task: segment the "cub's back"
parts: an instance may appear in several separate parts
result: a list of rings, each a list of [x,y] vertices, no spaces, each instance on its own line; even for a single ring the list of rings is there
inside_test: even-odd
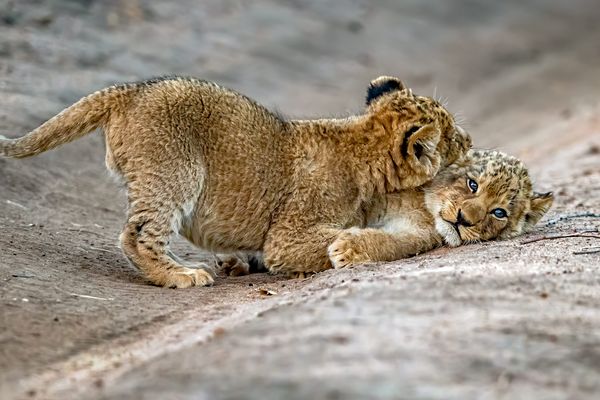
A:
[[[182,170],[193,171],[190,165],[200,166],[201,192],[192,215],[184,219],[181,233],[194,243],[206,249],[260,248],[274,212],[290,189],[292,162],[291,156],[293,139],[285,121],[245,96],[212,83],[199,80],[177,78],[148,83],[142,88],[128,110],[125,123],[134,123],[136,126],[119,127],[120,132],[135,132],[136,137],[116,138],[122,143],[129,142],[129,148],[136,148],[136,153],[161,158],[160,162],[152,163],[161,166],[167,164],[173,166],[174,179]]]

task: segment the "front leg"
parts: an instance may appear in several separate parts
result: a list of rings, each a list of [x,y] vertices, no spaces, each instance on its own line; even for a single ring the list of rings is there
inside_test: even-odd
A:
[[[392,261],[412,256],[431,249],[442,243],[436,235],[428,231],[402,232],[389,233],[383,230],[370,228],[364,229],[352,228],[343,231],[338,235],[336,240],[328,247],[328,254],[334,269],[355,265],[376,262]]]
[[[327,248],[336,238],[340,230],[329,225],[316,225],[302,229],[289,229],[281,227],[275,227],[270,231],[264,246],[264,262],[269,271],[275,273],[282,273],[292,277],[296,277],[319,272],[333,268],[327,253]]]

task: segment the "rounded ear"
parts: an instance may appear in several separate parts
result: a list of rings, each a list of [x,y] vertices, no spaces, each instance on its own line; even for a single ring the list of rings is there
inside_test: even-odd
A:
[[[554,196],[552,192],[540,193],[534,192],[531,199],[530,210],[526,215],[526,223],[531,227],[537,223],[546,213],[550,208],[554,200]]]
[[[366,102],[367,106],[371,104],[373,100],[377,99],[384,94],[395,91],[398,91],[406,89],[406,87],[400,79],[394,77],[386,76],[381,76],[371,81],[369,86],[367,90]]]

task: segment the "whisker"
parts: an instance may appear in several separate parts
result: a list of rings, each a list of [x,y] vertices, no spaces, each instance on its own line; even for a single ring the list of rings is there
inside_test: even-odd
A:
[[[449,101],[448,97],[443,97],[445,98],[441,99],[441,103],[444,108],[448,108]]]

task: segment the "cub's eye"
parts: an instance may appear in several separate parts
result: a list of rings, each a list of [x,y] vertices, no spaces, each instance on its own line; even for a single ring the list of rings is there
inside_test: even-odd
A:
[[[478,184],[474,180],[469,178],[467,181],[468,186],[469,188],[472,192],[473,193],[477,192],[478,188]]]
[[[493,210],[492,209],[492,213],[495,217],[500,219],[508,217],[507,216],[507,211],[501,208],[497,208]]]

